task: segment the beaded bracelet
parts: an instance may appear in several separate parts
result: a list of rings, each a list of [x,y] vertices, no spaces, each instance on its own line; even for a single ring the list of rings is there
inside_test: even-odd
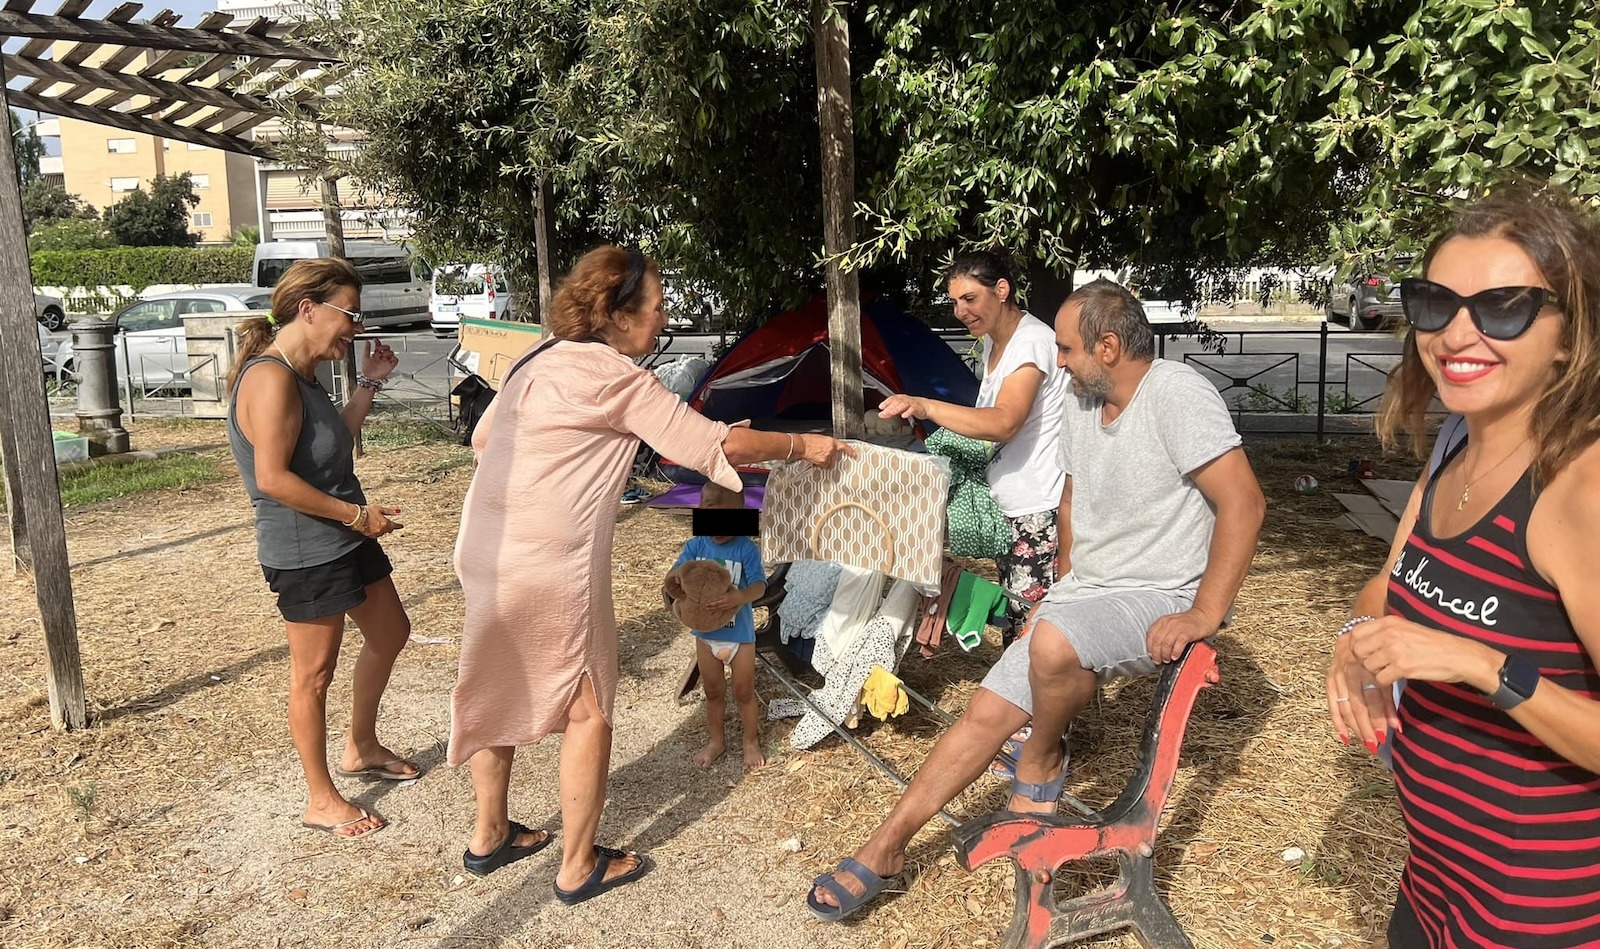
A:
[[[1361,615],[1350,618],[1338,631],[1337,637],[1342,637],[1348,634],[1357,626],[1365,622],[1372,621],[1376,617],[1369,615]]]
[[[385,385],[382,381],[376,380],[363,376],[358,376],[357,383],[357,387],[369,389],[375,393],[381,392]]]

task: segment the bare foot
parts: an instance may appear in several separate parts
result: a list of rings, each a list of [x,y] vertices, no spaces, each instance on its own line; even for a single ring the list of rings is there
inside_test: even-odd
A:
[[[756,741],[747,741],[743,743],[744,770],[748,772],[764,766],[767,761],[758,740]]]
[[[340,761],[339,770],[346,772],[357,772],[379,768],[391,775],[398,777],[417,777],[420,773],[419,768],[380,744],[367,749],[359,749],[348,741]]]
[[[708,768],[724,754],[725,744],[712,741],[692,755],[692,761],[695,766],[702,769]]]
[[[329,832],[342,837],[356,837],[382,829],[387,823],[376,815],[365,815],[362,809],[342,799],[326,805],[307,808],[302,817],[304,824],[334,828]]]
[[[903,852],[881,856],[870,854],[866,848],[854,855],[854,859],[873,872],[886,879],[890,879],[899,875],[904,870],[905,856]],[[835,870],[832,875],[848,892],[858,895],[866,891],[865,884],[849,871]],[[837,907],[839,903],[832,891],[818,885],[813,892],[816,900],[823,905]]]

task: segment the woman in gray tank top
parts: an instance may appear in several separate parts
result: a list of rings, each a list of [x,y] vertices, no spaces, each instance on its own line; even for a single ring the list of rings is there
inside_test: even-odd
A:
[[[341,412],[314,376],[319,362],[343,359],[361,328],[359,275],[341,258],[296,261],[277,283],[269,313],[239,325],[240,350],[230,379],[229,440],[244,485],[255,511],[259,562],[284,618],[291,662],[289,726],[309,786],[302,826],[349,839],[382,830],[386,821],[351,804],[332,783],[326,749],[326,701],[348,614],[365,640],[354,670],[352,720],[338,770],[342,776],[406,781],[419,775],[418,769],[383,746],[376,737],[376,713],[396,656],[409,638],[410,623],[390,577],[392,566],[375,538],[399,528],[398,510],[367,501],[353,467],[353,444],[378,391],[399,360],[386,345],[369,343],[361,362],[360,383]]]

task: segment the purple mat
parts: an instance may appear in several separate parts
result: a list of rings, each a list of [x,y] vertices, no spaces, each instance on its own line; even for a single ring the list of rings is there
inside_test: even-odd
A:
[[[698,506],[701,488],[699,484],[680,484],[646,502],[648,507],[665,508],[692,508]],[[761,509],[764,502],[765,485],[747,485],[745,489],[745,501],[748,508]]]

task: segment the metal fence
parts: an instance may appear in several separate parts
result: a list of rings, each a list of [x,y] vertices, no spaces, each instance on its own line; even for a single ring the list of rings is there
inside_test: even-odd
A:
[[[1384,333],[1332,332],[1323,324],[1311,329],[1210,332],[1205,350],[1191,335],[1165,333],[1158,337],[1158,354],[1186,362],[1214,384],[1234,414],[1242,432],[1310,436],[1319,440],[1338,435],[1371,433],[1371,417],[1400,355],[1399,339]],[[357,365],[368,341],[382,341],[395,351],[401,361],[374,402],[379,411],[403,414],[451,433],[457,422],[450,391],[468,371],[455,357],[452,340],[442,342],[425,333],[364,333],[359,336],[342,366],[324,368],[324,382],[336,400],[343,402],[355,382]],[[119,389],[126,417],[194,415],[189,390],[197,382],[210,391],[220,392],[226,367],[220,356],[190,356],[183,335],[142,340],[133,346],[125,334],[117,338]],[[692,342],[667,338],[649,361],[657,362],[683,355],[705,355],[706,338]],[[76,385],[70,375],[47,380],[57,414],[69,412]],[[942,333],[958,354],[969,350],[972,340]]]

